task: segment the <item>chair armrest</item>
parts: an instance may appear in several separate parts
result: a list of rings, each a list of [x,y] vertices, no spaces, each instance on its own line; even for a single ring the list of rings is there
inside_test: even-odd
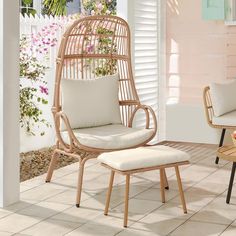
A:
[[[153,120],[154,126],[154,130],[156,134],[157,128],[157,121],[155,113],[151,107],[150,106],[139,104],[141,105],[137,105],[137,106],[134,110],[129,121],[128,126],[128,127],[132,127],[133,124],[133,120],[138,110],[143,110],[145,112],[146,118],[146,129],[149,129],[150,123],[150,113],[151,115]]]
[[[211,99],[210,94],[210,87],[208,86],[204,88],[203,93],[203,98],[205,113],[207,121],[207,124],[208,122],[209,126],[214,127],[214,125],[212,123],[212,118],[214,114],[214,112]]]
[[[56,134],[60,144],[62,145],[63,149],[67,152],[72,152],[73,148],[75,147],[74,144],[73,140],[76,139],[70,125],[69,120],[68,118],[64,112],[60,111],[60,112],[55,113],[54,117],[55,121],[55,126]],[[60,125],[60,121],[64,122],[65,126],[69,136],[70,144],[71,145],[66,144],[63,139],[61,135]]]

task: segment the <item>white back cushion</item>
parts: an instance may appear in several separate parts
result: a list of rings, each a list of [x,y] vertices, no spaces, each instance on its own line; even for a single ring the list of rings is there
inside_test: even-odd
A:
[[[61,81],[62,99],[62,111],[64,111],[68,117],[72,129],[77,128],[95,127],[110,124],[120,124],[121,122],[118,94],[119,86],[118,75],[114,75],[110,76],[102,77],[96,79],[86,80],[72,80],[64,79]]]
[[[234,81],[234,82],[222,84],[212,83],[210,86],[210,94],[211,96],[214,113],[215,116],[220,116],[228,112],[230,112],[234,110],[236,110],[236,81]]]

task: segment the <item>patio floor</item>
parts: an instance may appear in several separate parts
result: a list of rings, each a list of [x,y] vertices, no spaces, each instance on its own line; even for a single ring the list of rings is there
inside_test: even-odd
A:
[[[129,214],[129,228],[123,229],[123,210],[124,176],[116,175],[111,201],[111,210],[108,216],[103,216],[106,192],[110,172],[99,165],[96,160],[89,161],[86,167],[84,187],[82,197],[81,208],[75,208],[75,200],[78,169],[77,163],[68,166],[55,171],[52,182],[47,184],[44,183],[45,175],[40,176],[21,183],[21,201],[5,209],[0,209],[0,236],[11,235],[38,235],[42,236],[65,235],[69,236],[76,235],[127,236],[140,235],[165,235],[194,236],[220,235],[225,236],[236,235],[236,186],[234,186],[231,199],[231,204],[227,206],[225,202],[231,167],[231,163],[221,160],[219,165],[214,164],[216,147],[207,145],[176,143],[165,143],[167,145],[187,151],[191,156],[191,165],[180,168],[188,210],[187,216],[183,214],[179,198],[174,170],[167,169],[170,190],[166,191],[167,201],[164,205],[160,200],[159,183],[159,173],[155,171],[135,175],[131,179],[131,186]]]

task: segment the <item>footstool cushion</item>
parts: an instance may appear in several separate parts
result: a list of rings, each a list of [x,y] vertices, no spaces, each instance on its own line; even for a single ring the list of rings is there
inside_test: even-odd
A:
[[[167,146],[159,145],[157,146],[152,146],[142,147],[134,149],[130,149],[105,153],[101,154],[98,158],[99,161],[117,170],[124,171],[151,167],[182,162],[188,161],[190,157],[187,153]]]

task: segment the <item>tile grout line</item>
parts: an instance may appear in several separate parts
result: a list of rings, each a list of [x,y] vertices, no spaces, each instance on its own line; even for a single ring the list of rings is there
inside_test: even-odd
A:
[[[49,197],[42,200],[40,200],[36,203],[31,204],[28,206],[21,208],[20,209],[13,212],[1,218],[0,217],[0,221],[5,218],[14,214],[16,214],[21,211],[36,205],[43,202],[49,198],[53,197],[59,194],[66,192],[68,190],[63,190],[62,192],[55,194]],[[33,226],[51,217],[55,215],[52,215],[49,217],[47,217],[32,225],[26,228],[15,233],[13,234],[19,233],[23,231],[28,228]],[[70,207],[72,206],[67,206],[69,207],[64,210],[71,208]],[[25,215],[27,216],[31,216],[31,215]],[[38,217],[36,216],[32,216],[33,217]],[[59,213],[54,214],[56,215],[57,214]],[[65,203],[64,205],[66,205]]]
[[[94,219],[87,221],[89,222],[84,223],[80,226],[75,229],[74,229],[71,231],[65,234],[64,235],[64,236],[70,233],[71,232],[72,232],[77,229],[84,225],[88,224],[90,222],[95,219],[99,217],[101,215],[96,216]],[[153,185],[146,189],[136,194],[130,198],[129,199],[129,200],[135,198],[136,195],[137,197],[137,195],[142,193],[152,188],[154,184]],[[123,204],[125,202],[121,200],[122,201],[116,204],[116,205],[111,208],[112,209],[113,209]],[[120,184],[125,182],[125,180],[120,183]],[[137,222],[138,221],[134,221],[133,223]],[[119,233],[123,230],[123,228],[120,232],[119,230]],[[87,198],[86,202],[88,200]],[[100,214],[103,215],[103,213]],[[119,185],[118,183],[117,186]]]
[[[17,232],[14,234],[18,234],[36,225],[48,219],[49,219],[54,216],[60,213],[56,213],[52,215],[41,220],[36,223],[31,225],[28,227],[24,228],[24,229]],[[69,207],[64,210],[67,210],[72,207],[70,205]],[[35,217],[37,216],[33,216],[31,217]],[[59,219],[58,221],[60,221]]]
[[[50,216],[45,218],[34,224],[24,229],[17,232],[18,233],[19,233],[40,223],[43,221],[44,221],[57,215],[62,213],[67,210],[75,206],[71,205],[73,206],[70,205],[69,207],[60,212],[58,212]],[[44,199],[36,203],[32,204],[31,205],[20,209],[14,212],[13,212],[6,216],[6,217],[12,214],[14,214],[20,211],[28,208],[32,206],[33,205],[37,205],[37,204],[45,201],[55,196],[63,193],[69,190],[65,190],[61,192]],[[92,220],[89,220],[89,221],[85,223],[80,223],[82,224],[78,227],[72,230],[75,230],[85,224],[86,224]],[[94,197],[90,196],[89,198],[83,201],[80,202],[84,202],[91,199],[92,198]],[[121,204],[123,204],[123,202],[119,202],[116,206],[112,207],[114,208],[120,205]],[[120,186],[118,185],[124,182],[123,180],[121,183],[118,183],[114,185],[116,186]],[[148,189],[142,191],[142,192],[147,190]],[[71,221],[66,221],[69,222],[73,222]],[[149,188],[152,188],[153,184],[152,186]],[[45,184],[44,182],[43,186]],[[136,193],[135,197],[137,195]],[[97,217],[96,215],[95,219]],[[65,203],[64,205],[66,205]],[[4,216],[3,218],[5,218]]]
[[[67,173],[61,176],[55,177],[54,181],[55,180],[59,180],[65,177],[66,176],[70,175],[74,173],[78,172],[79,168],[77,167],[78,169],[73,171],[69,173]],[[39,187],[40,186],[48,184],[49,183],[45,183],[45,180],[44,182],[33,187],[29,189],[25,190],[21,192],[20,193],[20,194],[34,189],[35,188]],[[85,169],[87,169],[97,164],[98,163],[93,163],[95,164],[92,164],[86,167],[85,165]],[[55,171],[68,167],[66,166],[64,167],[53,170]],[[43,175],[35,177],[36,178],[38,178],[42,176]],[[20,182],[23,184],[26,181],[22,181],[24,182]],[[31,181],[32,179],[28,180],[25,180],[27,181]],[[76,163],[72,163],[71,165],[75,164]],[[42,174],[44,175],[47,173]],[[27,187],[27,184],[26,185]]]
[[[234,220],[219,234],[219,236],[223,234],[228,228],[232,226],[232,224],[236,221]]]
[[[217,195],[216,196],[215,198],[214,198],[209,202],[205,205],[203,206],[191,216],[181,224],[173,230],[167,235],[170,235],[171,234],[181,226],[191,219],[193,216],[200,212],[200,211],[211,203],[218,197],[224,193],[227,189]],[[218,224],[216,223],[208,222],[204,221],[194,221],[196,222],[207,223]],[[206,177],[206,178],[208,177],[217,171],[219,170],[216,170]],[[192,186],[192,187],[201,182],[203,180],[200,180],[200,181]],[[220,169],[224,167],[225,165],[221,167],[220,168]]]
[[[73,207],[73,205],[69,205],[68,208],[67,208],[62,211],[56,213],[50,216],[45,218],[34,224],[24,229],[17,232],[15,233],[20,233],[40,223],[57,215],[64,212],[65,211]],[[55,196],[63,193],[69,190],[67,189],[61,192],[46,198],[38,202],[26,207],[22,208],[19,210],[15,212],[11,213],[12,214],[17,213],[17,212],[28,208],[32,206],[33,205],[37,205],[39,203],[44,202],[49,199]],[[89,199],[93,197],[89,197],[88,199],[84,200],[85,201],[89,200]],[[47,184],[45,183],[43,184],[41,185],[43,185]],[[68,221],[66,222],[70,222],[72,221]],[[89,165],[88,169],[90,167]],[[80,224],[79,228],[81,226]],[[62,204],[65,205],[67,204]],[[82,200],[81,202],[83,202]],[[58,221],[60,221],[59,219]],[[74,223],[73,221],[72,223]]]

